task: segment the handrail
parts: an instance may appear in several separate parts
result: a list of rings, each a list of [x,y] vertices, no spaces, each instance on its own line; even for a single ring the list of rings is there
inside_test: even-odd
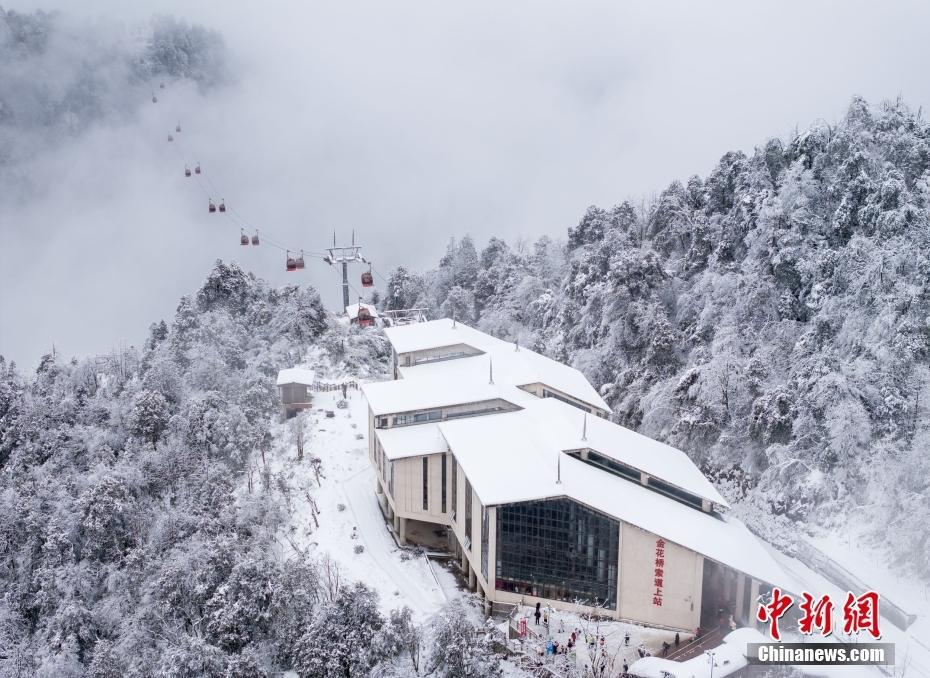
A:
[[[710,641],[716,641],[715,647],[721,643],[722,639],[718,632],[722,629],[720,624],[699,638],[695,638],[690,642],[681,646],[664,658],[674,660],[679,656],[689,653],[695,649],[699,649],[703,650],[705,644],[709,644]]]

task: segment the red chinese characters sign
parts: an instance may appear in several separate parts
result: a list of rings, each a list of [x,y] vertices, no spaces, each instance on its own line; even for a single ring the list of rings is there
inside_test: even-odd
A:
[[[855,633],[866,632],[877,640],[882,636],[879,627],[879,594],[873,591],[869,591],[857,597],[849,591],[842,607],[843,617],[843,633],[850,635]],[[812,635],[816,629],[825,638],[833,633],[834,603],[827,594],[817,598],[807,592],[803,592],[799,608],[802,614],[798,622],[798,632],[804,635]],[[761,622],[769,624],[769,635],[775,640],[781,640],[779,621],[795,603],[790,595],[782,593],[780,589],[774,587],[769,603],[760,603],[756,617]]]
[[[653,605],[661,607],[663,603],[664,571],[665,561],[665,541],[660,538],[656,540],[654,567],[654,582]]]

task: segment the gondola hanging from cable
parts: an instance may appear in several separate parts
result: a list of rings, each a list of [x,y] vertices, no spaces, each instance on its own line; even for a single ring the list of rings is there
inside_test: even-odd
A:
[[[153,93],[152,96],[152,103],[154,104],[158,102],[157,96]]]
[[[180,133],[182,131],[181,128],[180,122],[178,122],[175,129],[176,133]]]
[[[251,239],[251,243],[253,246],[257,246],[261,243],[260,242],[258,234],[258,231],[256,230],[254,235],[253,235]]]
[[[374,286],[373,280],[373,276],[371,270],[362,273],[361,278],[361,282],[362,286],[367,288]]]
[[[212,199],[208,199],[208,212],[211,213],[215,213],[217,210],[216,206]]]
[[[297,270],[297,263],[295,258],[291,257],[289,250],[286,250],[286,271],[291,272]]]
[[[299,269],[303,269],[305,268],[305,264],[303,251],[302,249],[300,255],[296,260],[296,268]]]
[[[167,140],[169,142],[173,142],[174,140],[174,139],[173,135],[169,134],[168,133]]]
[[[198,175],[200,175],[202,172],[200,164],[199,165],[199,161],[195,167],[194,172],[194,173]]]
[[[240,237],[240,244],[243,246],[247,246],[251,243],[250,242],[249,236],[246,235],[242,229],[240,229],[241,234]]]
[[[218,206],[219,212],[226,212],[226,208],[225,201],[222,199]]]
[[[185,166],[184,173],[185,177],[191,177],[192,174],[190,168],[187,166]]]

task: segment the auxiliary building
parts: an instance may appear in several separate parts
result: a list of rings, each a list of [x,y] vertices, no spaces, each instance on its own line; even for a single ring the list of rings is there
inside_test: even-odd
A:
[[[589,611],[636,622],[686,631],[714,628],[731,615],[737,623],[751,624],[757,598],[775,585],[786,587],[786,576],[757,539],[740,522],[726,515],[729,504],[683,452],[608,421],[608,405],[579,371],[520,346],[496,339],[465,325],[446,319],[385,329],[392,347],[393,381],[366,384],[362,388],[369,405],[369,455],[376,472],[378,501],[402,541],[445,534],[444,545],[458,557],[471,585],[490,603],[550,603],[556,608]]]

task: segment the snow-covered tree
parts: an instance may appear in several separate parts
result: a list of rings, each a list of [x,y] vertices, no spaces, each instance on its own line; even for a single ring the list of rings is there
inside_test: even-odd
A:
[[[485,677],[490,678],[501,675],[500,659],[493,651],[486,639],[477,637],[475,627],[469,618],[469,612],[460,601],[454,600],[443,609],[432,624],[432,645],[430,655],[430,672],[443,678]]]

